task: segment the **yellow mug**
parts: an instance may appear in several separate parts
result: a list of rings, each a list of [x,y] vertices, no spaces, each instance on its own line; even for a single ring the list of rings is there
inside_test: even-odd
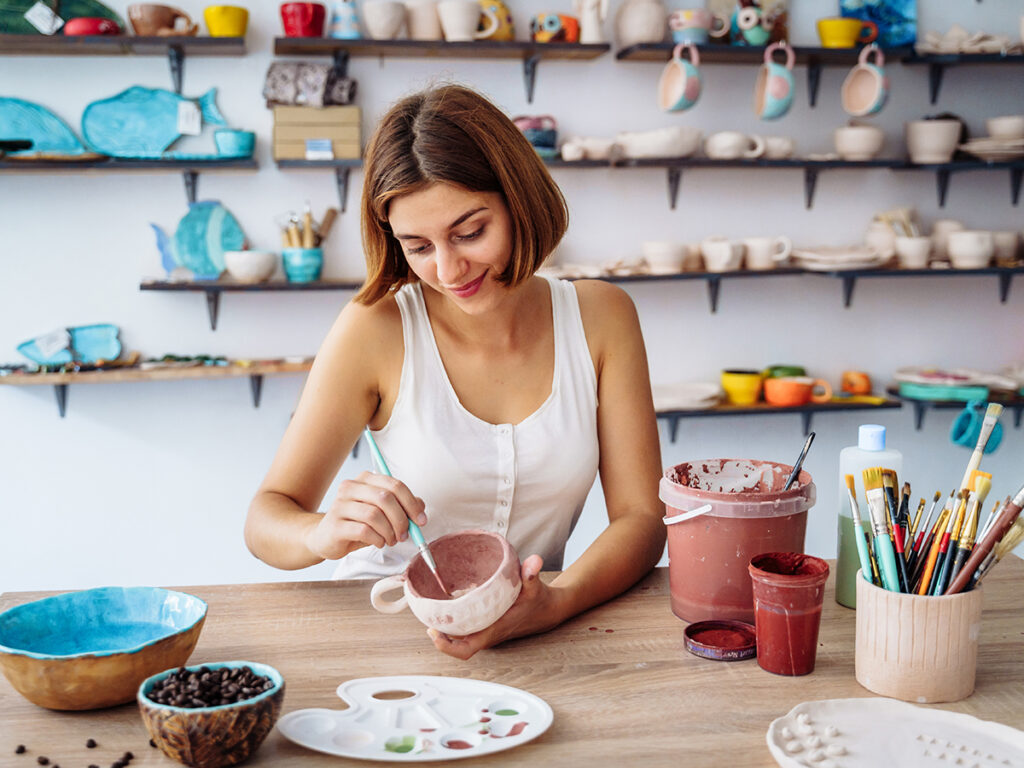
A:
[[[722,370],[720,381],[729,403],[735,405],[754,405],[758,400],[761,392],[762,382],[762,373],[758,371],[737,369]]]
[[[856,45],[869,43],[877,39],[879,32],[877,24],[871,21],[852,18],[825,18],[817,20],[817,30],[823,48],[850,48]]]
[[[246,8],[228,5],[214,5],[206,8],[203,13],[205,22],[211,37],[242,37],[246,34],[249,13]]]

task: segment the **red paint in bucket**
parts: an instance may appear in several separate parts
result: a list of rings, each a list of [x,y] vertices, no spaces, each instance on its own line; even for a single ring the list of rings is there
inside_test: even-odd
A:
[[[711,511],[696,518],[669,525],[667,529],[672,612],[687,622],[715,619],[737,620],[754,623],[754,607],[750,576],[747,567],[752,557],[765,552],[803,552],[807,511],[815,502],[815,487],[808,472],[802,471],[794,485],[788,491],[782,489],[793,466],[765,461],[730,459],[714,459],[680,464],[667,470],[659,485],[659,496],[666,505],[666,518],[708,504],[712,505]]]

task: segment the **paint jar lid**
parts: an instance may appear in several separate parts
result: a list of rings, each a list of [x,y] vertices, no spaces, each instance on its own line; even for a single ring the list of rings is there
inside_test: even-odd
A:
[[[884,426],[873,424],[865,424],[859,426],[858,435],[858,446],[861,450],[870,451],[881,451],[885,449],[886,437],[886,430]]]
[[[686,649],[695,655],[705,658],[721,661],[735,661],[756,657],[756,638],[754,625],[736,620],[709,620],[690,623],[684,631],[684,641]]]

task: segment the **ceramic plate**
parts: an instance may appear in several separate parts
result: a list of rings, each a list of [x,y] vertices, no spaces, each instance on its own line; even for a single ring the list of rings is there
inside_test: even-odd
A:
[[[839,768],[875,768],[879,766],[914,766],[920,768],[935,766],[991,767],[1024,765],[1024,732],[996,722],[986,721],[964,714],[919,706],[887,698],[853,698],[804,702],[770,724],[766,737],[768,747],[777,763],[784,768]]]
[[[812,248],[793,249],[792,254],[793,258],[803,262],[809,261],[833,264],[845,262],[862,263],[868,261],[885,261],[884,257],[868,246],[821,246]]]
[[[717,384],[708,382],[692,382],[664,385],[655,385],[652,388],[655,410],[700,409],[713,407],[720,401],[721,389]]]
[[[513,748],[534,739],[546,731],[553,721],[552,709],[542,699],[526,691],[499,684],[463,678],[432,676],[396,676],[349,680],[339,685],[337,693],[350,707],[344,710],[307,709],[290,712],[278,720],[277,727],[286,738],[309,749],[345,757],[375,761],[404,762],[428,762],[480,756]],[[404,692],[412,695],[403,698],[375,698],[387,692]]]
[[[857,262],[799,262],[800,268],[809,271],[820,271],[824,272],[845,271],[880,268],[886,259],[876,259],[876,260]]]

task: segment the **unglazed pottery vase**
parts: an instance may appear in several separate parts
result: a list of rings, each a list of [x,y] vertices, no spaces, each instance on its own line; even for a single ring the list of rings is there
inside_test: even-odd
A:
[[[453,597],[445,596],[420,553],[410,561],[404,573],[387,577],[375,583],[371,591],[371,603],[376,610],[385,613],[396,613],[408,606],[415,616],[426,626],[451,635],[461,636],[474,633],[488,627],[504,614],[517,598],[521,589],[520,561],[516,551],[504,537],[496,533],[479,530],[469,530],[443,536],[428,544],[444,586]],[[404,595],[395,601],[385,600],[384,594],[401,587]]]

